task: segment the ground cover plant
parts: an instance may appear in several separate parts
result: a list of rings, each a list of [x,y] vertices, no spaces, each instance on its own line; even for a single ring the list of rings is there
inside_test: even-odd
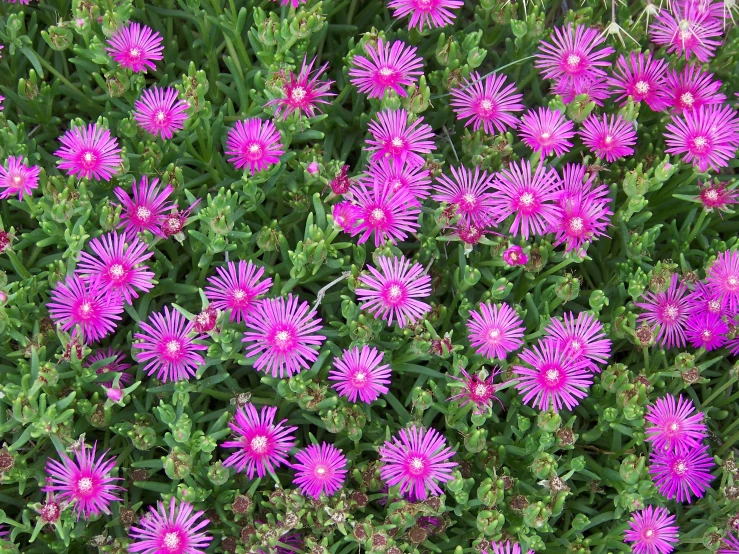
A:
[[[1,552],[200,553],[629,553],[712,552],[739,554],[739,386],[739,263],[737,201],[739,10],[733,0],[516,1],[504,0],[156,0],[0,1],[0,545]]]

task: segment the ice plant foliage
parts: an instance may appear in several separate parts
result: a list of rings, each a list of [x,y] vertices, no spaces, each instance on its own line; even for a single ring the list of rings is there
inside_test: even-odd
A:
[[[173,497],[167,506],[164,502],[158,502],[156,508],[150,505],[148,514],[139,520],[138,524],[131,527],[129,535],[132,541],[128,548],[130,553],[153,554],[204,554],[213,538],[204,530],[209,526],[209,521],[202,511],[196,512],[190,502],[178,501]]]
[[[280,133],[272,122],[253,118],[243,121],[239,121],[229,130],[226,145],[226,153],[228,160],[238,169],[248,169],[252,175],[262,171],[279,162],[279,158],[284,153]]]
[[[506,82],[506,77],[502,74],[493,74],[482,77],[475,72],[470,75],[469,80],[464,81],[461,86],[451,90],[452,100],[450,104],[458,118],[465,121],[465,126],[472,126],[474,132],[481,128],[487,133],[504,132],[509,128],[518,126],[518,119],[514,114],[523,110],[524,106],[521,102],[523,95],[516,92],[516,88],[514,84]]]
[[[452,480],[452,471],[458,464],[450,460],[455,454],[438,431],[417,426],[401,430],[381,447],[379,454],[382,465],[380,472],[382,480],[389,486],[399,485],[400,494],[408,494],[415,500],[425,500],[430,493],[439,495],[443,493],[439,485]]]
[[[255,305],[255,309],[246,314],[245,319],[247,330],[242,340],[245,344],[245,354],[246,358],[257,357],[253,368],[275,377],[289,377],[308,367],[319,357],[315,347],[319,347],[326,339],[320,332],[322,328],[321,320],[305,301],[301,302],[298,297],[289,294],[285,297],[264,299]]]
[[[369,98],[382,98],[387,90],[391,90],[403,97],[407,96],[405,88],[415,83],[419,76],[423,74],[423,59],[417,55],[417,49],[400,41],[395,41],[391,43],[380,38],[375,47],[370,43],[365,43],[365,50],[368,57],[358,55],[353,58],[353,66],[349,71],[349,76],[352,84],[356,86],[360,92],[367,94]]]
[[[110,131],[95,124],[88,124],[87,126],[75,127],[69,130],[59,139],[61,146],[54,154],[59,158],[57,165],[60,170],[65,170],[68,174],[84,178],[108,181],[118,173],[118,167],[122,160],[120,155],[121,151],[117,139],[111,135]]]
[[[222,447],[230,449],[237,449],[222,463],[226,467],[233,467],[238,471],[247,474],[251,480],[256,475],[263,478],[268,472],[273,473],[278,467],[288,464],[287,456],[289,451],[295,444],[294,432],[298,429],[293,426],[285,426],[286,419],[275,424],[274,420],[278,408],[263,406],[259,412],[253,404],[249,403],[235,412],[234,421],[228,424],[232,431],[234,440],[223,442]]]
[[[624,541],[632,544],[632,551],[636,554],[670,554],[678,542],[678,529],[675,516],[669,513],[667,509],[663,507],[648,506],[634,513],[629,523],[629,527],[624,533]]]
[[[187,119],[186,111],[189,107],[186,101],[178,100],[178,94],[176,89],[169,87],[164,89],[154,86],[149,89],[145,89],[135,105],[134,118],[139,126],[146,131],[163,139],[171,139],[175,132],[182,130]]]
[[[23,200],[23,195],[33,195],[32,191],[38,187],[38,184],[41,168],[37,166],[29,166],[23,163],[23,158],[20,156],[10,156],[5,165],[0,165],[0,199],[5,199],[17,195],[19,200]]]
[[[365,345],[361,348],[355,347],[344,351],[341,357],[334,360],[334,368],[329,372],[328,380],[333,382],[332,387],[337,390],[340,396],[345,397],[351,402],[356,402],[358,398],[361,402],[370,403],[376,400],[382,394],[387,392],[392,370],[389,365],[382,363],[384,354],[375,348]]]
[[[97,444],[93,444],[91,449],[83,442],[74,452],[74,460],[61,451],[56,454],[59,459],[49,458],[46,465],[47,485],[43,487],[44,492],[54,493],[59,502],[71,505],[77,518],[89,519],[92,515],[111,514],[110,504],[121,500],[118,491],[124,489],[114,483],[123,479],[110,475],[116,465],[116,457],[107,457],[107,452],[97,457]]]
[[[334,495],[343,485],[347,472],[347,457],[334,445],[324,442],[319,445],[313,444],[298,452],[295,456],[297,461],[292,466],[296,473],[294,482],[304,494],[316,499],[320,498],[322,493],[328,496]]]
[[[475,348],[477,353],[490,359],[505,360],[508,354],[520,348],[523,344],[524,327],[521,317],[507,304],[497,304],[481,303],[477,311],[471,311],[467,324],[471,346]]]
[[[163,37],[148,26],[133,22],[120,28],[111,38],[107,50],[115,61],[125,68],[137,73],[155,69],[155,62],[163,59]]]
[[[225,267],[216,267],[216,274],[208,279],[208,285],[205,289],[206,296],[211,302],[211,306],[216,309],[229,311],[229,320],[239,322],[245,319],[248,314],[255,309],[259,297],[267,293],[272,285],[272,278],[261,278],[264,274],[264,268],[255,266],[252,262],[241,260],[237,262],[228,262]]]

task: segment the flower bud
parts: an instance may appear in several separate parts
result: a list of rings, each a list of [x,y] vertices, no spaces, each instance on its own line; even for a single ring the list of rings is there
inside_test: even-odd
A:
[[[319,165],[316,161],[312,161],[306,168],[307,173],[311,175],[315,175],[319,173],[320,169]]]

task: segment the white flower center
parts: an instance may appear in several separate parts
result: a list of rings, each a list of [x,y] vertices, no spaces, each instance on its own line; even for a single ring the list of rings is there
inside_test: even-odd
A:
[[[391,300],[396,301],[399,299],[402,294],[402,291],[400,286],[396,284],[392,285],[391,285],[388,292],[388,296]]]
[[[91,491],[93,487],[93,482],[91,478],[87,477],[78,480],[78,490],[84,493],[87,493]]]
[[[481,108],[484,112],[488,112],[492,111],[493,107],[493,105],[492,101],[488,99],[485,99],[480,102],[480,106]]]
[[[291,334],[287,331],[280,331],[276,333],[274,341],[278,347],[283,348],[287,345]]]
[[[654,530],[650,529],[647,529],[644,534],[646,536],[644,537],[651,538],[654,534]]]
[[[259,153],[261,152],[261,148],[259,144],[253,143],[249,146],[249,148],[248,149],[250,153],[255,154]]]
[[[551,137],[551,133],[546,131],[541,133],[541,139],[546,140],[550,138]]]
[[[495,328],[496,329],[492,329],[489,331],[488,338],[493,342],[497,342],[501,336],[501,333],[499,329]]]
[[[155,116],[158,122],[162,122],[165,120],[166,116],[165,112],[163,110],[159,110],[156,114],[156,116]]]
[[[718,200],[718,193],[716,190],[712,189],[708,191],[707,191],[705,195],[705,197],[709,200],[714,201]]]
[[[268,442],[266,436],[255,436],[250,442],[251,450],[259,454],[263,453],[267,450]]]
[[[704,150],[707,146],[708,145],[708,141],[706,137],[704,136],[698,136],[693,139],[693,144],[695,149],[699,151],[700,151]]]
[[[739,286],[739,277],[735,275],[730,275],[726,280],[726,288],[730,290],[731,291],[735,291]]]
[[[360,382],[364,382],[366,378],[366,374],[365,373],[360,371],[361,372],[356,373],[355,376],[355,380]]]
[[[534,197],[532,193],[528,192],[526,192],[520,196],[520,203],[525,206],[531,206],[534,202]]]
[[[566,61],[566,65],[567,65],[569,69],[573,70],[577,68],[581,62],[581,57],[575,54],[569,54],[567,57]]]
[[[130,51],[130,56],[134,58],[136,58],[140,56],[141,55],[141,51],[137,48],[132,48]]]
[[[17,185],[21,183],[22,181],[22,177],[19,175],[15,175],[13,178],[14,183]]]
[[[139,206],[136,210],[135,215],[137,219],[143,222],[148,222],[152,214],[150,210],[143,206]]]
[[[240,289],[236,289],[233,293],[233,298],[237,301],[241,301],[246,297],[246,293],[242,290]]]
[[[381,208],[376,208],[371,211],[370,218],[370,222],[375,225],[380,223],[385,220],[385,213]]]
[[[575,217],[570,220],[570,227],[571,231],[575,233],[579,233],[583,231],[584,225],[583,219],[579,217]]]
[[[124,275],[125,271],[122,265],[120,264],[113,264],[110,268],[109,272],[112,277],[116,279],[120,279]]]
[[[606,144],[610,144],[613,140],[613,136],[609,134],[607,134],[604,140]]]
[[[643,95],[648,93],[650,89],[649,83],[645,81],[641,80],[636,82],[635,87],[635,88],[638,93]]]
[[[668,304],[665,308],[664,312],[664,316],[667,321],[674,321],[677,317],[679,313],[678,307],[673,304]]]
[[[688,469],[687,465],[684,460],[678,460],[674,465],[674,471],[677,475],[681,476],[685,474],[686,473]]]
[[[477,384],[474,390],[474,394],[479,397],[481,397],[485,396],[487,392],[487,388],[486,386],[482,384]]]
[[[419,475],[425,471],[425,462],[423,458],[419,457],[413,457],[409,464],[409,469],[411,474],[415,475]]]
[[[90,302],[83,302],[80,306],[79,310],[80,314],[84,317],[89,315],[92,311],[92,306]]]
[[[299,102],[305,99],[306,95],[306,89],[300,86],[296,86],[292,91],[292,99],[298,102]]]
[[[689,92],[684,92],[680,97],[680,99],[683,104],[687,106],[692,106],[694,103],[694,95]]]
[[[402,148],[404,144],[403,139],[400,137],[394,137],[391,142],[392,146],[396,148]]]
[[[711,312],[715,313],[719,312],[721,308],[721,303],[717,300],[712,300],[707,303],[708,310]]]
[[[179,547],[181,542],[177,532],[171,532],[166,534],[163,540],[164,545],[168,550],[173,551]]]
[[[560,377],[560,371],[555,368],[551,368],[545,372],[545,379],[550,385],[554,385],[559,381]]]
[[[166,351],[169,355],[173,355],[177,354],[180,350],[180,345],[179,341],[175,340],[171,340],[169,341],[168,341],[165,347]]]
[[[328,473],[328,469],[323,465],[318,465],[315,470],[316,475],[320,476],[318,477],[323,477]]]

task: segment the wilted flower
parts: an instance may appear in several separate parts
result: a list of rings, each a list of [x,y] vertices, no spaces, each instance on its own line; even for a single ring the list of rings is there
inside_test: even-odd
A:
[[[100,367],[96,371],[96,375],[107,375],[111,380],[101,384],[104,386],[111,386],[113,382],[113,378],[119,373],[119,382],[126,385],[132,382],[133,378],[130,374],[125,372],[132,366],[130,364],[124,363],[125,357],[124,353],[107,346],[107,349],[99,349],[85,360],[85,367],[89,367],[106,359],[113,358],[111,361]]]
[[[725,183],[711,184],[698,182],[700,192],[698,198],[702,203],[704,208],[708,211],[716,210],[719,214],[728,210],[730,206],[739,202],[739,192],[735,189],[730,189],[726,188]]]
[[[528,263],[528,257],[520,246],[514,245],[506,249],[502,255],[503,259],[508,265],[513,266],[522,266]]]

